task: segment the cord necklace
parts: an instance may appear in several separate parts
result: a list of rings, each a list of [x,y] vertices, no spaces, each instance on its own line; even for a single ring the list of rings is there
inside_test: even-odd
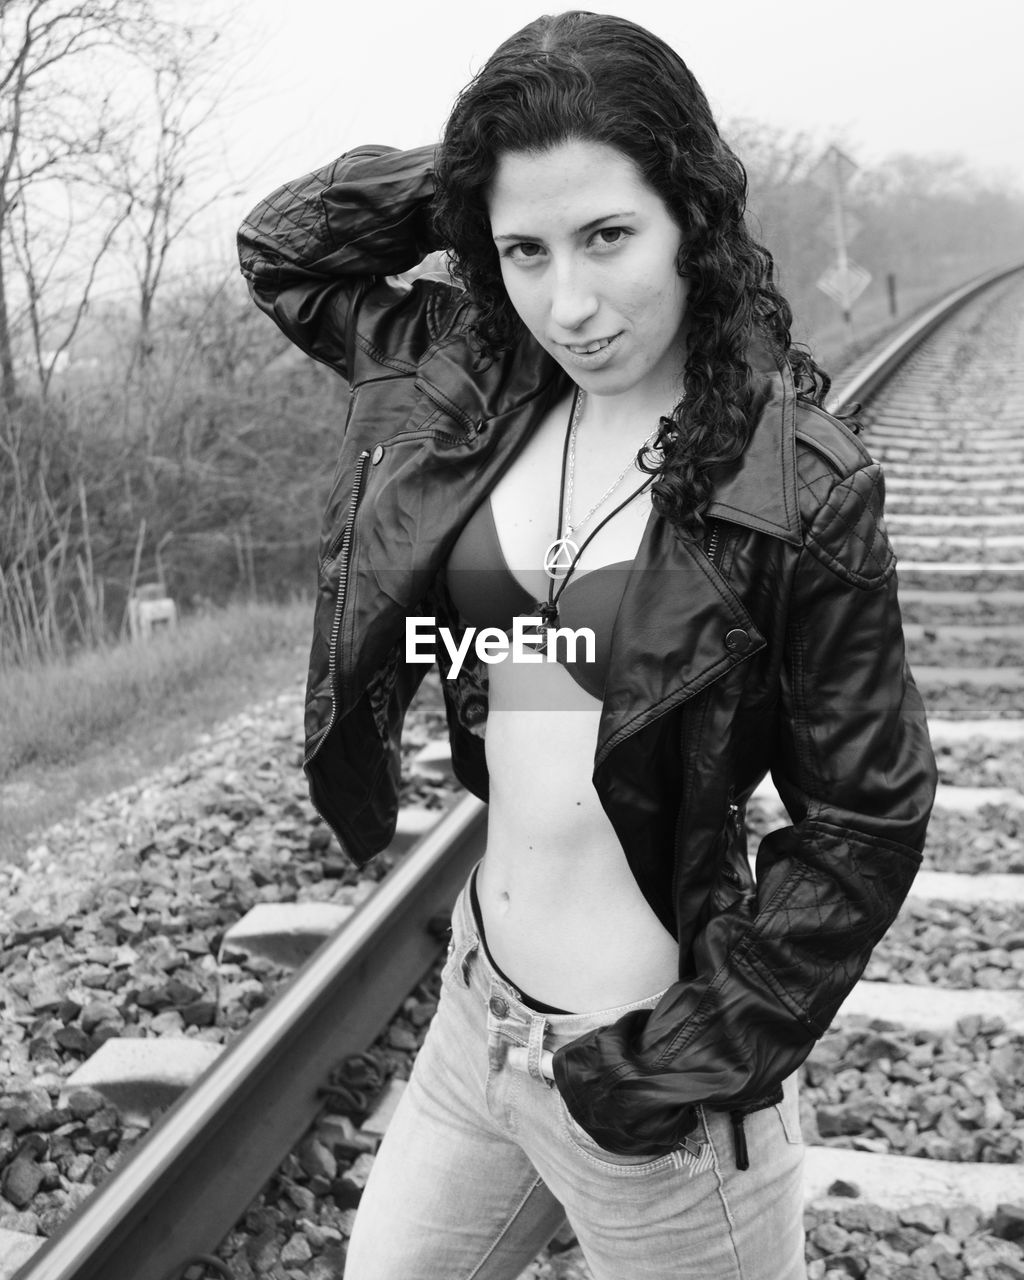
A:
[[[579,521],[572,521],[572,503],[574,484],[576,442],[585,394],[577,387],[575,391],[563,448],[557,523],[559,534],[549,545],[544,555],[543,568],[549,579],[547,600],[538,602],[541,617],[546,628],[556,625],[558,616],[558,600],[574,571],[583,552],[597,533],[617,514],[649,487],[654,477],[649,476],[598,523],[579,545],[571,535],[589,520],[617,488],[635,461],[635,454],[631,456],[627,464],[604,493]],[[660,428],[649,435],[641,447],[646,448],[652,443]]]

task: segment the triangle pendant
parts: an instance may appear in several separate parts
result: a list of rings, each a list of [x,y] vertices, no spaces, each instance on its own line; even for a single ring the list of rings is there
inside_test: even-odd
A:
[[[550,544],[545,553],[543,564],[546,574],[552,579],[557,581],[566,576],[579,554],[579,547],[570,537],[564,536]]]

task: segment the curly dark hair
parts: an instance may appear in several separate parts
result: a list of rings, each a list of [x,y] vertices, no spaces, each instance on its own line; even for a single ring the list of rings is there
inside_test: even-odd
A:
[[[762,332],[778,362],[789,362],[799,397],[820,406],[831,382],[806,350],[790,341],[791,308],[774,283],[772,255],[752,238],[744,221],[747,187],[746,170],[721,137],[703,92],[680,56],[653,34],[624,18],[572,10],[533,21],[502,44],[458,98],[446,126],[438,156],[433,216],[440,241],[449,247],[452,270],[476,304],[475,336],[486,356],[509,350],[522,338],[523,327],[506,294],[488,217],[487,195],[500,158],[507,153],[544,150],[573,139],[610,145],[631,159],[678,223],[684,235],[677,268],[688,283],[688,347],[681,401],[663,424],[653,452],[639,451],[638,464],[653,476],[652,497],[656,509],[687,537],[700,534],[716,471],[736,461],[747,445],[754,420],[755,379],[745,354],[755,330]]]

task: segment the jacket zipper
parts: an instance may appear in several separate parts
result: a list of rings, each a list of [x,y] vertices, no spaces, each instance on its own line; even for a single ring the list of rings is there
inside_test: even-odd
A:
[[[706,553],[712,564],[718,567],[715,561],[715,556],[720,538],[720,526],[716,523],[713,528],[711,535],[706,548]]]
[[[303,763],[308,764],[315,756],[330,733],[336,717],[337,700],[335,690],[337,649],[347,584],[353,529],[367,464],[371,455],[369,450],[363,450],[358,457],[352,489],[348,519],[342,534],[339,553],[340,558],[337,594],[329,647],[329,670],[328,675],[331,694],[331,710],[328,723],[315,748],[305,756]]]
[[[402,443],[408,440],[420,440],[431,439],[438,440],[453,444],[465,444],[473,439],[477,433],[476,424],[472,424],[468,433],[461,435],[450,431],[438,430],[429,427],[400,433],[387,439],[387,446]]]
[[[727,826],[734,838],[738,841],[743,834],[742,829],[739,806],[731,800],[731,793],[727,813]],[[738,876],[727,862],[722,868],[722,876],[733,884],[739,886],[741,882]]]
[[[732,799],[732,791],[729,796],[728,809],[729,819],[733,829],[734,834],[739,837],[744,835],[744,824],[741,814],[740,806]]]

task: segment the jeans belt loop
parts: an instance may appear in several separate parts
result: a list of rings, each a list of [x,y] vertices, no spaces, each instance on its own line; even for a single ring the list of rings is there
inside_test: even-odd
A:
[[[530,1021],[527,1061],[528,1072],[531,1077],[547,1085],[551,1084],[541,1072],[541,1057],[544,1045],[544,1036],[548,1025],[547,1020],[543,1015],[532,1015]]]
[[[463,940],[458,946],[456,958],[456,970],[464,987],[468,987],[470,983],[470,963],[479,946],[479,940],[476,934],[471,932]]]

